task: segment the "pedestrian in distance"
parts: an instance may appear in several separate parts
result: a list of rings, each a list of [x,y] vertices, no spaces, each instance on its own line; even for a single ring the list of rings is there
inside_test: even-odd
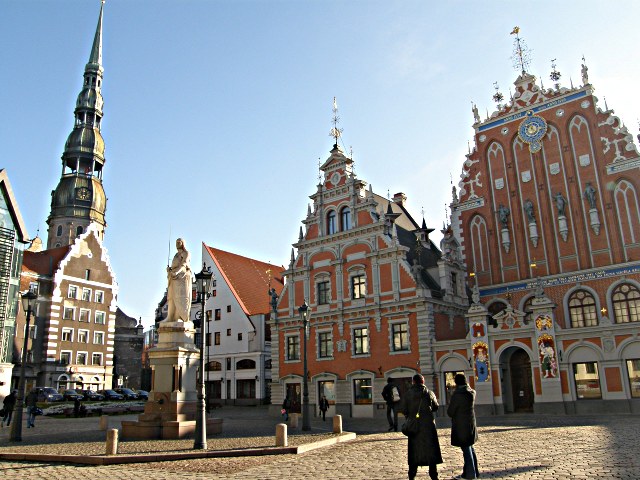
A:
[[[38,396],[36,391],[32,390],[28,395],[26,399],[27,413],[27,428],[35,427],[35,419],[37,406],[37,402]]]
[[[452,394],[447,412],[452,421],[451,436],[451,444],[461,448],[464,460],[463,474],[454,478],[458,479],[474,479],[479,477],[479,472],[476,454],[473,446],[478,439],[475,414],[474,410],[476,393],[467,383],[465,374],[455,374],[454,380],[456,387]]]
[[[82,407],[80,399],[77,396],[74,400],[74,417],[76,417],[76,418],[80,416],[81,407]]]
[[[8,427],[11,421],[14,408],[16,402],[17,390],[13,390],[10,394],[5,397],[3,401],[3,406],[4,414],[0,423],[0,426],[4,426],[5,420]]]
[[[291,402],[288,396],[287,394],[282,404],[282,414],[284,417],[285,421],[288,421],[289,417],[289,413],[291,406]]]
[[[326,415],[326,413],[329,407],[329,403],[325,395],[322,395],[319,404],[319,408],[321,412],[322,416],[322,420],[325,421]]]
[[[433,480],[438,480],[437,465],[443,463],[435,422],[434,414],[439,407],[435,394],[424,385],[424,377],[417,373],[413,378],[413,384],[405,393],[402,401],[401,410],[406,418],[416,418],[418,426],[418,430],[415,434],[408,436],[408,478],[411,480],[415,478],[419,466],[429,466],[429,477]]]
[[[387,384],[383,389],[381,394],[387,405],[387,418],[389,425],[388,431],[398,431],[398,412],[400,405],[401,398],[398,387],[394,382],[393,378],[389,377],[387,380]]]

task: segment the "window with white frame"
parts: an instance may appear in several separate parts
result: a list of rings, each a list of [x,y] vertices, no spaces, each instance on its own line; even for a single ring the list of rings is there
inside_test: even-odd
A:
[[[62,328],[61,339],[61,341],[72,342],[73,340],[73,328]]]
[[[317,282],[317,304],[319,305],[330,304],[330,282],[328,278],[323,278]]]
[[[286,336],[286,360],[291,361],[295,361],[300,360],[300,338],[298,334]]]
[[[399,322],[397,323],[391,323],[392,351],[409,351],[409,345],[408,322]]]
[[[104,303],[104,292],[99,290],[96,290],[95,293],[95,302],[98,303]]]
[[[353,327],[352,332],[353,355],[362,355],[369,354],[369,342],[368,327],[364,326],[359,327]]]
[[[321,331],[317,333],[318,354],[318,358],[320,359],[333,358],[333,346],[332,331]]]
[[[88,353],[89,352],[77,352],[76,357],[76,364],[81,365],[87,365]]]
[[[79,312],[79,321],[82,322],[90,322],[90,315],[91,311],[89,309],[85,309],[81,308]]]
[[[328,235],[335,234],[337,230],[336,219],[336,213],[333,209],[327,214],[326,221],[327,229],[327,233]]]
[[[90,288],[86,288],[86,287],[82,289],[82,300],[85,301],[91,301],[91,294],[92,292]]]
[[[94,331],[94,338],[93,343],[96,344],[104,344],[104,332],[100,332],[96,331],[95,333]]]
[[[78,287],[74,285],[70,285],[68,289],[68,293],[67,298],[76,299],[78,294]]]
[[[103,358],[103,354],[101,353],[93,353],[92,356],[92,365],[102,366],[103,364],[102,362]]]
[[[95,314],[95,323],[98,324],[105,324],[105,320],[106,316],[105,312],[101,311],[96,311]]]
[[[341,231],[346,231],[351,229],[351,211],[349,207],[345,207],[341,209],[340,214],[340,221]]]
[[[72,352],[69,350],[62,350],[60,354],[60,363],[64,365],[68,365],[71,364],[71,360]]]
[[[69,307],[65,306],[63,312],[63,319],[70,320],[74,320],[75,318],[75,308],[73,307]]]
[[[357,273],[351,277],[351,299],[358,299],[366,297],[366,278],[364,273]]]
[[[88,343],[89,339],[89,331],[87,330],[79,329],[78,332],[77,341],[80,343]]]

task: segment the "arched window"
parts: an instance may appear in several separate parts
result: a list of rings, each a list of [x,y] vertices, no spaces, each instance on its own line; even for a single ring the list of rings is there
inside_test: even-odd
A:
[[[336,212],[333,210],[327,214],[327,234],[332,234],[336,233]]]
[[[594,297],[587,290],[578,290],[572,293],[568,301],[569,314],[572,328],[595,326],[597,326],[598,322],[596,308],[596,303]]]
[[[340,220],[341,218],[341,231],[345,231],[350,229],[351,227],[351,212],[349,207],[345,207],[341,209]]]
[[[640,292],[636,286],[631,284],[624,283],[619,285],[613,290],[612,297],[612,302],[613,304],[615,323],[623,323],[636,322],[640,321]]]
[[[236,363],[236,370],[255,369],[256,367],[256,363],[254,360],[248,359],[244,359],[239,361]]]
[[[78,226],[76,229],[76,236],[80,236],[83,232],[83,228],[82,226]]]
[[[56,236],[60,237],[62,234],[62,225],[58,225],[57,228],[56,232]]]
[[[217,361],[210,361],[206,366],[206,371],[221,371],[222,369],[221,363]]]

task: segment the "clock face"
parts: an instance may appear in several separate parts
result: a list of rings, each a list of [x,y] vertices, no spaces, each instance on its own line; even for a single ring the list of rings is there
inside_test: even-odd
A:
[[[80,200],[88,200],[90,197],[90,192],[88,188],[85,187],[81,187],[76,190],[76,198]]]
[[[542,146],[540,141],[547,131],[547,123],[543,118],[532,114],[532,112],[529,112],[525,120],[519,125],[518,134],[521,140],[529,145],[530,152],[536,153]]]

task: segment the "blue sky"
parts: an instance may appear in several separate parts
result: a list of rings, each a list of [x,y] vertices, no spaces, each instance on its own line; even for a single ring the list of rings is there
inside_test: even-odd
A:
[[[513,36],[508,35],[516,24],[531,51],[530,71],[549,86],[550,59],[555,58],[564,85],[579,84],[581,58],[584,54],[601,107],[606,102],[636,136],[640,105],[637,92],[640,1],[488,1],[240,0],[106,0],[103,51],[105,108],[102,131],[106,144],[104,183],[108,198],[106,243],[120,286],[119,305],[128,314],[151,324],[155,307],[163,295],[168,248],[181,235],[192,252],[192,270],[199,271],[202,243],[269,262],[287,264],[311,195],[316,189],[319,159],[325,161],[333,142],[330,134],[333,96],[337,97],[344,147],[353,149],[357,175],[381,194],[405,192],[409,209],[419,221],[423,209],[428,226],[440,230],[451,195],[450,174],[456,185],[469,141],[473,144],[471,101],[476,102],[482,118],[494,109],[494,81],[506,97],[517,75],[512,64]],[[59,180],[64,143],[73,126],[73,110],[90,50],[100,6],[99,0],[3,0],[0,4],[0,168],[6,168],[30,235],[45,237],[50,195]]]

